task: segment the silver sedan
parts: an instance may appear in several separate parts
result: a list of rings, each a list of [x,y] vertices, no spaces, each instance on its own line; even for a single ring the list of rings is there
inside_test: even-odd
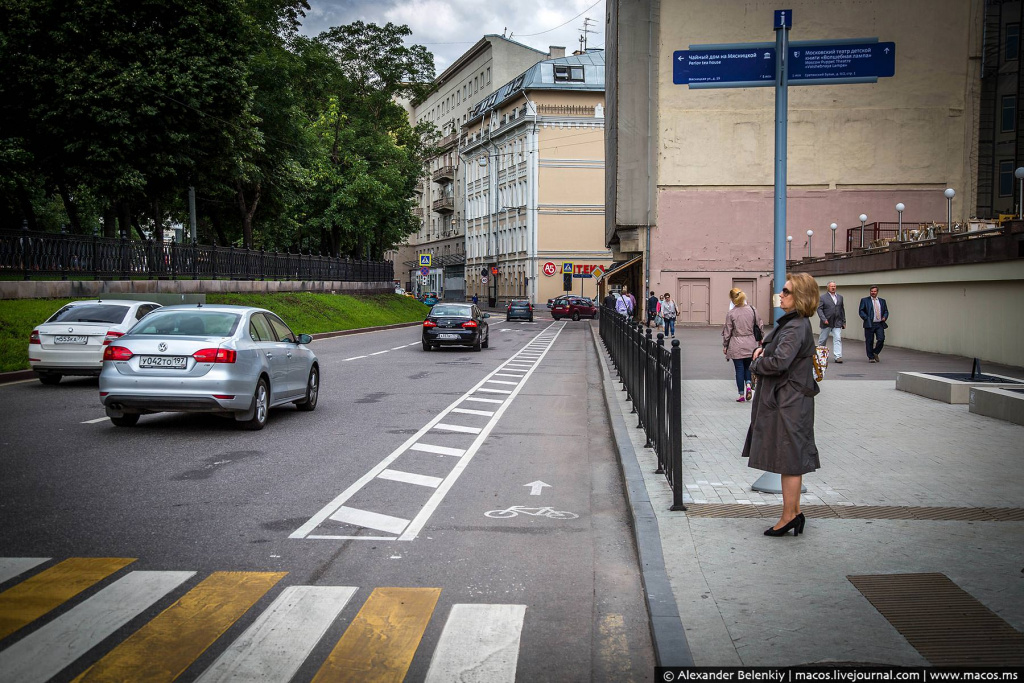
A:
[[[319,365],[315,354],[306,347],[313,339],[307,334],[295,334],[277,315],[265,309],[222,305],[181,305],[159,308],[134,326],[129,332],[106,347],[99,383],[100,398],[108,416],[116,426],[134,426],[142,414],[162,412],[205,412],[232,416],[245,428],[258,431],[266,424],[269,408],[293,402],[300,410],[311,411],[316,408],[320,384]]]

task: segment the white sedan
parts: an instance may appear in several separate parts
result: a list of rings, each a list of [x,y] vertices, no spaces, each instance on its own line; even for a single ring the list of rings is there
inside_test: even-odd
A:
[[[97,376],[102,371],[104,350],[111,341],[120,337],[147,314],[161,307],[156,302],[107,299],[72,301],[31,332],[28,349],[29,363],[41,382],[46,385],[57,385],[64,375]]]

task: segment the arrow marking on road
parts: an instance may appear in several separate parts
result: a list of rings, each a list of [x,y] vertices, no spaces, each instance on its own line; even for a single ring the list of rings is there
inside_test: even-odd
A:
[[[551,485],[545,483],[539,480],[523,485],[531,488],[530,495],[541,495],[543,487],[551,487]]]

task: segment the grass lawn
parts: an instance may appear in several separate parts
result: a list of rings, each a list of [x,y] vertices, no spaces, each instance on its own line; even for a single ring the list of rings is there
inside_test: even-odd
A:
[[[428,309],[419,301],[410,297],[392,294],[357,296],[307,293],[271,294],[213,294],[206,296],[209,304],[220,303],[263,307],[277,313],[295,332],[311,334],[424,320]],[[27,351],[29,335],[35,327],[72,299],[21,299],[17,300],[0,300],[0,372],[29,369]]]

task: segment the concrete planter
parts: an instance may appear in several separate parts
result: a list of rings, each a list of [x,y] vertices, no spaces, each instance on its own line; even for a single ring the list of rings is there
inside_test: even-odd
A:
[[[970,389],[969,412],[987,416],[1024,426],[1024,393],[1004,389],[975,387]]]
[[[976,382],[964,381],[942,377],[933,374],[910,372],[899,372],[896,381],[896,389],[951,404],[969,404],[972,388],[998,389],[1003,388],[1017,388],[1024,389],[1024,382],[1005,376],[985,373],[989,376],[1007,380],[1006,384],[996,384],[989,382]]]

